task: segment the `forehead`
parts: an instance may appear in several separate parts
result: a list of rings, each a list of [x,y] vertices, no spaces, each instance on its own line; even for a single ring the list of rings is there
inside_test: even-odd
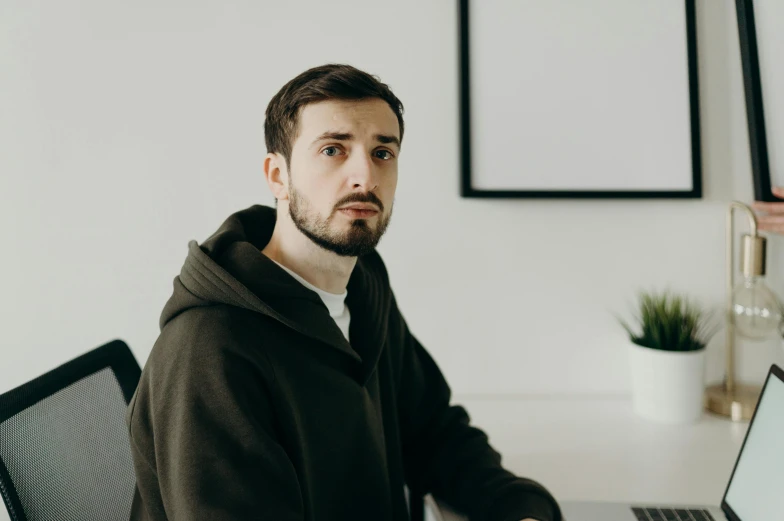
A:
[[[299,118],[299,136],[305,138],[313,137],[328,131],[335,131],[374,134],[380,133],[400,137],[399,125],[396,115],[384,100],[376,98],[361,100],[330,100],[306,105],[301,110]]]

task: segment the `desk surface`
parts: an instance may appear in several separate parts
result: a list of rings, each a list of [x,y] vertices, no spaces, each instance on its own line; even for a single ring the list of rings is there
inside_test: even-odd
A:
[[[748,425],[733,423],[723,418],[706,413],[700,422],[692,425],[662,425],[639,418],[633,413],[630,400],[625,397],[605,397],[467,398],[457,396],[455,402],[465,406],[474,423],[488,433],[491,444],[503,455],[503,464],[514,473],[537,480],[547,487],[560,500],[592,500],[719,505]]]
[[[487,432],[491,443],[502,455],[504,465],[515,473],[541,482],[560,500],[595,500],[718,505],[748,425],[731,423],[725,419],[706,414],[698,424],[682,426],[661,425],[638,418],[633,414],[630,401],[623,397],[565,397],[463,398],[457,395],[455,402],[465,406],[475,424]],[[4,508],[0,508],[0,521],[9,520]]]

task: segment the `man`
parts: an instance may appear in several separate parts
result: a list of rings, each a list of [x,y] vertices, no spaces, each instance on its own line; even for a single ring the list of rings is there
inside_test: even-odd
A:
[[[265,176],[277,202],[276,209],[256,205],[233,215],[203,244],[189,243],[189,254],[161,316],[161,330],[127,413],[138,485],[132,520],[400,521],[409,519],[404,487],[416,494],[432,493],[477,521],[560,520],[559,508],[553,498],[539,483],[507,473],[483,432],[470,425],[465,409],[450,405],[450,389],[432,358],[412,335],[396,305],[385,267],[375,248],[390,221],[398,175],[397,164],[404,129],[402,105],[386,85],[366,73],[346,65],[327,65],[306,71],[286,84],[267,106]]]

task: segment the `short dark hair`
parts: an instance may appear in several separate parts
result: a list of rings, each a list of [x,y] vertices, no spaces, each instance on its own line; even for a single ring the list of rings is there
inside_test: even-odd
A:
[[[301,109],[308,104],[335,99],[340,100],[357,100],[369,98],[380,98],[388,104],[397,117],[402,142],[404,127],[402,102],[392,93],[390,88],[376,77],[349,65],[341,64],[327,64],[309,69],[288,82],[270,101],[266,109],[264,128],[267,153],[281,153],[289,167],[293,144],[298,132],[299,116]]]

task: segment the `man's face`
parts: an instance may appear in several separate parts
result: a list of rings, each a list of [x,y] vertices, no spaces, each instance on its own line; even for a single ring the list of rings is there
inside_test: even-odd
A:
[[[370,252],[378,243],[390,221],[397,181],[400,132],[397,118],[386,102],[379,98],[355,101],[327,101],[305,106],[299,115],[299,133],[292,147],[289,176],[289,214],[299,230],[322,248],[342,256],[360,256]]]

